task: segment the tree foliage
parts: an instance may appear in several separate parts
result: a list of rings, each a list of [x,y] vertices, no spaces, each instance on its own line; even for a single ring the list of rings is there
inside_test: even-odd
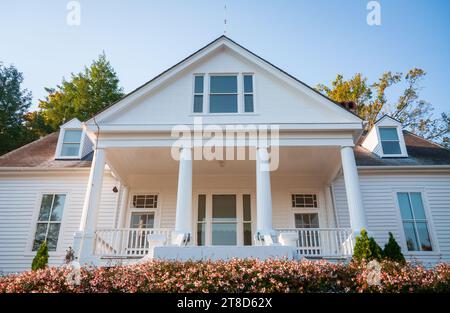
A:
[[[372,237],[369,237],[367,231],[364,229],[362,229],[360,235],[356,236],[356,240],[354,248],[353,256],[353,260],[359,262],[364,260],[366,261],[370,261],[374,259],[377,260],[381,260],[382,256],[382,251],[380,247]]]
[[[49,259],[48,248],[45,240],[39,247],[35,256],[32,262],[32,269],[33,271],[46,268],[48,264],[48,257]]]
[[[28,132],[24,124],[25,122],[25,115],[31,104],[32,95],[28,90],[22,88],[23,79],[23,75],[14,65],[5,66],[0,62],[0,155],[14,149],[35,139],[33,134]]]
[[[409,130],[414,133],[427,139],[432,140],[447,146],[449,145],[449,128],[450,122],[449,113],[442,112],[439,117],[435,117],[433,113],[434,109],[431,103],[421,99],[419,94],[421,89],[420,84],[426,74],[424,70],[417,68],[413,68],[405,74],[401,73],[386,72],[375,82],[371,83],[360,73],[355,74],[352,78],[345,80],[342,75],[338,75],[329,87],[320,83],[316,88],[331,99],[338,102],[353,101],[357,107],[357,112],[360,117],[368,122],[368,130],[372,127],[376,120],[384,114],[388,114],[401,122],[404,128]],[[398,88],[404,87],[397,99],[389,99],[387,95],[390,88],[394,88],[394,86]]]
[[[389,239],[387,244],[386,242],[383,252],[383,257],[390,260],[395,261],[402,263],[406,262],[403,253],[402,255],[401,248],[396,241],[392,233],[390,231],[389,233]]]
[[[55,130],[62,124],[73,118],[77,118],[84,121],[119,99],[123,96],[123,91],[119,84],[119,80],[113,68],[103,52],[89,67],[85,67],[83,71],[77,74],[71,74],[70,80],[63,79],[62,83],[55,88],[45,88],[48,94],[45,100],[39,100],[40,113],[39,111],[31,122],[38,123],[41,119],[47,127],[48,126]]]

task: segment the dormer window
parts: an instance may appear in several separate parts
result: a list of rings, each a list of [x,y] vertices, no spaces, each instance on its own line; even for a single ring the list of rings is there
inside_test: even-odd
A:
[[[402,124],[397,120],[387,115],[385,115],[377,121],[372,129],[367,134],[361,145],[365,148],[382,158],[404,157],[408,157],[407,149],[406,147],[402,130]]]
[[[60,131],[59,135],[58,142],[55,153],[55,159],[81,159],[93,151],[93,144],[89,139],[82,127],[82,123],[77,119],[75,118],[60,126]]]
[[[386,155],[398,155],[402,153],[401,150],[400,143],[396,127],[380,127],[379,130],[381,145],[383,150],[383,154]]]
[[[64,157],[75,157],[75,158],[79,156],[81,142],[82,134],[82,130],[70,130],[66,129],[65,131],[64,129],[64,135],[62,144],[61,149],[61,156]]]

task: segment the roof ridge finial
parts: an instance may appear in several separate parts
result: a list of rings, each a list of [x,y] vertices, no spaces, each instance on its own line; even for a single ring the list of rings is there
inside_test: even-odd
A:
[[[226,35],[227,31],[226,32],[227,20],[227,5],[225,1],[224,8],[224,30],[223,34]]]

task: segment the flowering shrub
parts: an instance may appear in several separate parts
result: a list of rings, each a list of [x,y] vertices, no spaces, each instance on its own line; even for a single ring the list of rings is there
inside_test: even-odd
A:
[[[69,269],[55,267],[0,277],[0,292],[18,293],[29,292],[80,292],[84,293],[129,292],[293,292],[443,292],[450,292],[450,264],[441,264],[429,269],[409,264],[404,265],[390,261],[381,262],[380,285],[370,285],[367,280],[370,270],[365,263],[336,264],[323,261],[311,261],[267,260],[236,260],[227,261],[183,262],[153,261],[142,264],[123,266],[81,268],[81,277],[80,284],[74,285],[68,282]]]

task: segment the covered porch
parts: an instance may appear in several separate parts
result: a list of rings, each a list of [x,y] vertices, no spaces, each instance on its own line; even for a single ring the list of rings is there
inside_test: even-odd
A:
[[[365,219],[363,213],[356,167],[351,146],[329,145],[299,145],[279,147],[279,165],[275,171],[260,171],[262,161],[255,152],[254,158],[242,160],[193,160],[193,149],[183,149],[180,162],[171,158],[171,147],[108,147],[97,149],[92,168],[90,198],[86,200],[93,214],[85,207],[85,228],[76,234],[74,245],[79,252],[81,261],[103,262],[107,260],[126,260],[131,261],[147,257],[162,259],[223,259],[235,257],[251,257],[266,258],[270,257],[347,259],[353,254],[354,232],[364,227]],[[115,213],[111,227],[99,227],[96,222],[98,213],[89,201],[95,200],[95,186],[101,183],[102,171],[96,171],[96,167],[101,168],[107,164],[119,181],[117,206],[111,209]],[[350,218],[353,228],[340,227],[334,204],[332,182],[342,171],[345,176]],[[92,233],[86,231],[86,226],[92,227]]]

